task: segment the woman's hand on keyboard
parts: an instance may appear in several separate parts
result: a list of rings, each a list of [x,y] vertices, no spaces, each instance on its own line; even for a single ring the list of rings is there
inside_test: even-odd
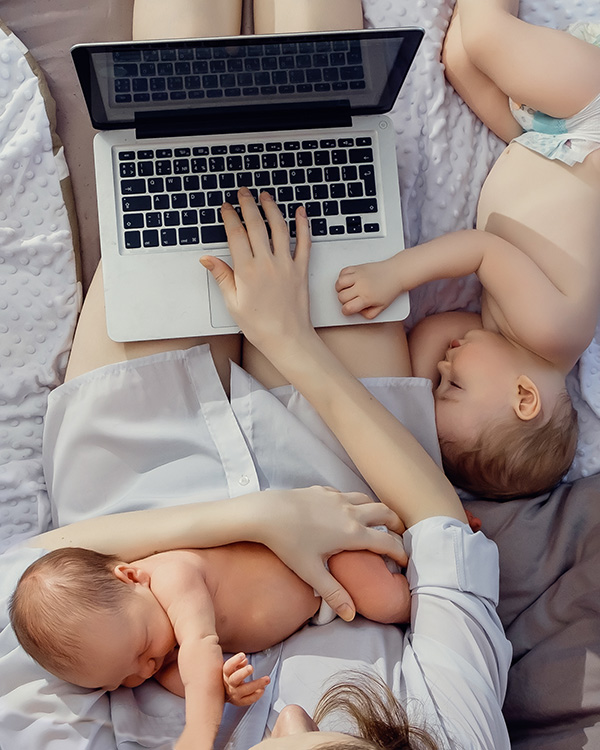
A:
[[[229,311],[244,333],[247,339],[269,356],[268,352],[286,339],[297,342],[301,336],[314,333],[310,320],[308,286],[308,264],[311,244],[309,224],[304,210],[301,206],[296,213],[296,244],[293,256],[290,250],[290,239],[287,224],[272,197],[266,192],[260,194],[260,202],[270,229],[271,239],[258,207],[247,188],[242,188],[238,195],[245,227],[234,207],[224,203],[222,214],[233,262],[233,270],[221,259],[211,256],[205,256],[199,260],[212,274],[219,285]]]

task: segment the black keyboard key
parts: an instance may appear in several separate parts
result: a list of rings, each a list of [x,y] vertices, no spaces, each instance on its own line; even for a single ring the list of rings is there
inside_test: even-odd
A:
[[[277,168],[278,164],[278,158],[276,154],[272,153],[266,153],[262,155],[261,163],[263,169],[272,169]]]
[[[347,184],[347,193],[349,198],[359,198],[364,196],[363,184],[361,182],[355,182]]]
[[[172,158],[173,154],[172,153],[172,149],[157,149],[156,152],[156,158],[159,159],[167,159]]]
[[[149,177],[153,176],[154,172],[154,163],[151,161],[144,161],[138,163],[138,175],[141,177]]]
[[[173,170],[175,174],[185,174],[189,173],[190,169],[190,163],[189,159],[176,159],[173,164]]]
[[[167,209],[170,207],[170,202],[168,194],[154,194],[152,201],[154,210]]]
[[[244,169],[247,171],[252,171],[260,169],[261,164],[260,157],[256,154],[246,154],[244,157]]]
[[[347,165],[342,167],[342,178],[345,182],[356,181],[358,178],[358,169],[354,166],[349,166]]]
[[[131,161],[135,159],[135,152],[133,151],[122,151],[124,152],[119,152],[118,157],[119,161]]]
[[[189,194],[189,206],[192,207],[203,208],[205,205],[205,196],[203,192],[193,192]]]
[[[223,196],[223,191],[209,191],[206,197],[208,206],[218,207],[222,206],[224,201]]]
[[[228,173],[223,173],[219,175],[218,182],[219,188],[224,189],[235,188],[235,175]]]
[[[248,187],[252,186],[252,173],[248,172],[241,172],[236,174],[236,183],[238,188],[243,187]]]
[[[346,197],[346,186],[342,183],[337,183],[329,185],[330,194],[331,198],[335,198],[337,199]]]
[[[157,247],[160,245],[159,236],[159,232],[154,229],[143,231],[142,235],[143,241],[143,246],[147,248],[153,247]]]
[[[311,232],[313,236],[323,236],[327,235],[327,223],[325,219],[312,219],[310,223],[311,225]]]
[[[289,186],[279,187],[277,191],[277,202],[288,203],[294,199],[294,195],[293,188]]]
[[[130,196],[122,198],[122,207],[124,212],[141,211],[146,211],[151,209],[151,200],[150,196],[144,195],[137,195],[135,196]]]
[[[188,201],[187,194],[183,193],[176,193],[171,196],[171,207],[178,209],[184,209],[188,207]]]
[[[183,186],[186,191],[195,191],[199,190],[200,182],[198,176],[194,175],[185,175],[183,182]]]
[[[209,147],[207,146],[199,146],[193,148],[192,152],[194,156],[207,156],[209,153]]]
[[[125,247],[128,249],[136,249],[141,247],[141,235],[139,231],[127,231],[124,233],[125,243]]]
[[[372,138],[370,137],[362,137],[356,139],[356,146],[362,147],[367,146],[371,146],[372,144]]]
[[[306,182],[306,174],[304,169],[291,169],[289,173],[289,180],[290,184],[294,185],[298,185]]]
[[[368,223],[364,225],[364,231],[367,233],[375,233],[380,231],[380,225],[377,223]]]
[[[274,170],[271,174],[272,185],[283,185],[288,183],[288,174],[286,170]]]
[[[209,157],[209,172],[221,172],[225,171],[225,158],[218,156],[214,157]]]
[[[357,216],[349,216],[346,220],[346,226],[348,234],[354,234],[362,232],[362,222],[361,217]]]
[[[187,227],[182,227],[178,230],[178,234],[179,244],[183,246],[190,245],[194,245],[199,244],[199,231],[197,226],[185,226]]]
[[[143,179],[134,179],[130,180],[121,180],[121,195],[131,195],[142,194],[146,192],[146,181]]]
[[[174,176],[172,177],[167,177],[165,181],[165,187],[167,192],[180,192],[182,188],[182,182],[181,177]]]
[[[203,174],[201,177],[201,185],[203,190],[213,190],[217,188],[217,176],[214,174]]]
[[[297,154],[297,159],[296,159],[298,166],[305,167],[309,167],[313,165],[313,156],[312,152],[308,151],[309,152],[301,152]]]
[[[322,200],[328,198],[329,196],[328,186],[325,184],[315,184],[312,188],[312,197],[317,200]]]
[[[342,225],[333,225],[329,227],[329,234],[332,235],[341,235],[345,234],[345,227]]]
[[[181,223],[180,216],[180,211],[165,211],[163,218],[165,226],[177,226]]]
[[[306,185],[297,185],[294,190],[295,194],[296,201],[303,202],[310,200],[312,196],[310,186]]]
[[[288,168],[296,166],[296,157],[294,153],[290,152],[283,152],[279,154],[279,166]]]
[[[208,172],[208,162],[206,158],[202,157],[192,159],[191,164],[193,174],[194,173],[200,173],[200,174]]]
[[[156,178],[149,178],[147,182],[148,188],[148,192],[155,193],[164,192],[164,180],[161,176]]]
[[[342,165],[348,163],[348,152],[344,149],[334,149],[331,154],[331,160],[333,164]]]
[[[128,230],[131,229],[139,229],[144,227],[144,214],[140,213],[127,213],[124,217],[124,229]]]
[[[212,208],[206,208],[199,211],[199,220],[201,224],[215,224],[217,221],[217,216],[215,210]]]
[[[334,216],[339,214],[339,205],[337,201],[323,201],[323,214],[326,216]]]
[[[312,201],[305,204],[305,209],[308,217],[318,217],[322,215],[321,204],[317,202]]]
[[[177,245],[177,229],[162,229],[160,233],[161,245],[164,246],[173,246]]]
[[[243,161],[241,156],[237,155],[227,156],[227,170],[232,171],[240,171],[243,167]]]
[[[225,243],[227,240],[225,229],[223,225],[216,225],[212,226],[205,226],[201,227],[201,234],[202,244]]]
[[[146,228],[158,228],[162,226],[162,214],[159,212],[150,212],[145,215],[146,223]]]
[[[263,187],[271,185],[271,179],[270,172],[266,171],[259,171],[254,173],[253,178],[254,176],[254,185],[258,187]]]
[[[372,162],[374,157],[372,148],[362,148],[360,149],[351,149],[349,152],[349,159],[350,163],[354,164]]]
[[[348,199],[340,201],[341,213],[345,215],[352,214],[361,214],[376,213],[378,210],[378,204],[376,198],[358,198],[356,199]]]
[[[157,175],[170,175],[172,172],[172,165],[170,161],[162,160],[157,161],[155,166]]]
[[[307,181],[310,183],[323,183],[323,170],[320,168],[311,168],[307,170]]]
[[[136,167],[135,162],[122,162],[119,166],[119,173],[121,178],[127,178],[136,176]]]

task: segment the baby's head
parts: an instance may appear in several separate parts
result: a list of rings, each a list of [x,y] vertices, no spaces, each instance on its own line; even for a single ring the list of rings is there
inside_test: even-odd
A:
[[[454,341],[446,353],[445,359],[437,364],[442,379],[435,392],[436,422],[446,474],[455,485],[481,496],[502,499],[537,495],[554,487],[566,473],[574,457],[577,441],[577,416],[566,389],[563,375],[554,368],[513,344],[497,333],[481,329],[468,332],[464,339]]]
[[[12,625],[20,644],[43,668],[60,678],[86,688],[115,689],[121,685],[135,687],[153,675],[161,667],[165,657],[176,645],[172,627],[166,614],[154,596],[140,571],[115,557],[80,548],[66,548],[51,552],[34,562],[23,574],[11,599],[9,610]]]

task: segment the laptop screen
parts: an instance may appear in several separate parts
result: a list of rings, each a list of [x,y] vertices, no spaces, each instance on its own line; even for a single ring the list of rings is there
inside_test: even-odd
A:
[[[392,108],[423,36],[421,28],[404,29],[376,29],[279,35],[111,43],[74,46],[72,55],[93,125],[98,129],[127,128],[147,124],[157,132],[170,131],[169,122],[196,122],[199,132],[227,132],[260,128],[247,126],[265,119],[265,129],[271,126],[270,118],[279,116],[301,127],[305,117],[328,119],[326,114],[337,111],[345,116],[386,113]]]

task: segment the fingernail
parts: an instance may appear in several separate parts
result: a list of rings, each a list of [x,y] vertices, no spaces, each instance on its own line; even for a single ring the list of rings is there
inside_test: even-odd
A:
[[[244,186],[240,188],[239,193],[240,194],[245,196],[250,195],[250,193],[249,189],[245,186]]]
[[[211,258],[207,256],[204,256],[199,259],[199,261],[206,269],[210,271],[214,268],[214,264],[212,258]]]
[[[349,605],[345,604],[341,605],[337,611],[337,613],[343,620],[348,622],[354,620],[355,612]]]
[[[298,208],[297,213],[300,217],[305,218],[307,218],[307,216],[305,208],[302,206]]]
[[[272,201],[273,199],[273,197],[270,192],[266,191],[265,191],[261,193],[261,197],[265,200],[269,200]]]

